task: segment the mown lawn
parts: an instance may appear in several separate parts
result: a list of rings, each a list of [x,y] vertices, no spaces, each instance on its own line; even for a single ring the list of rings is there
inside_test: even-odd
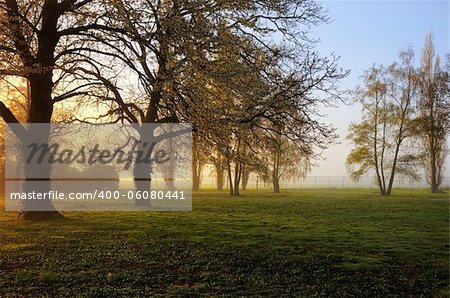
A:
[[[226,193],[204,192],[194,194],[194,212],[147,213],[139,212],[73,212],[65,214],[65,218],[46,222],[30,222],[17,219],[17,214],[0,211],[0,297],[77,296],[121,297],[126,296],[270,296],[274,297],[297,296],[379,296],[427,296],[449,297],[449,193],[432,195],[425,191],[395,191],[394,197],[382,198],[367,190],[300,190],[274,195],[267,191],[248,192],[239,198],[229,198]]]

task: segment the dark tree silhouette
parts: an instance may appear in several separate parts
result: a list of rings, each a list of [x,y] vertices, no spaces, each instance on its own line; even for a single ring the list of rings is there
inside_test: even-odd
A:
[[[19,76],[27,79],[30,87],[30,104],[27,123],[51,123],[55,103],[75,97],[88,94],[87,90],[93,83],[73,83],[77,81],[76,66],[84,62],[78,57],[83,56],[89,58],[93,52],[98,54],[92,46],[93,39],[87,41],[86,36],[98,36],[104,32],[111,31],[119,32],[124,30],[110,27],[105,24],[102,16],[107,14],[107,10],[102,2],[91,0],[40,0],[34,1],[0,0],[0,25],[2,29],[0,33],[0,75],[6,75]],[[35,219],[49,218],[59,214],[56,210],[50,211],[28,211],[25,205],[24,218]],[[4,103],[0,101],[0,115],[7,124],[20,123],[15,116]],[[33,128],[28,129],[22,128],[15,131],[18,138],[28,138],[34,135]],[[50,187],[50,181],[42,184],[40,191],[48,191]],[[43,176],[50,175],[51,168],[41,168]],[[53,210],[50,200],[45,200],[42,204],[48,204],[46,209]],[[45,142],[49,135],[41,135],[40,142]],[[27,182],[24,186],[26,192],[31,187]],[[25,174],[27,178],[30,174],[25,167]],[[96,10],[96,14],[91,13]]]

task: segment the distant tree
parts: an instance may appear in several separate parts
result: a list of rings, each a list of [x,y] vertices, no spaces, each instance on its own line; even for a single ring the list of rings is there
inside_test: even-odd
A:
[[[349,133],[347,139],[352,141],[356,148],[352,150],[347,158],[346,163],[352,179],[357,181],[364,175],[373,171],[375,172],[378,186],[382,195],[386,195],[386,182],[385,175],[387,163],[386,162],[385,152],[391,148],[390,144],[388,140],[389,134],[388,129],[389,125],[388,116],[389,111],[388,106],[386,85],[383,76],[384,69],[375,67],[364,74],[365,85],[364,89],[359,89],[355,92],[358,97],[358,101],[363,105],[363,119],[361,123],[356,124],[352,123],[349,128]],[[359,166],[357,169],[354,168],[355,164]]]
[[[216,190],[220,191],[224,189],[225,183],[226,173],[225,175],[226,169],[226,161],[223,154],[221,154],[220,150],[215,150],[215,152],[211,157],[211,162],[213,166],[216,178]]]
[[[186,139],[184,138],[168,138],[161,141],[158,145],[158,149],[163,149],[167,155],[168,161],[156,165],[156,167],[162,175],[166,185],[166,190],[174,191],[176,187],[176,183],[177,175],[180,169],[179,164],[183,161],[185,153],[179,150],[179,148],[186,148]],[[173,131],[177,129],[177,124],[167,124],[162,128],[167,132]],[[192,149],[187,147],[185,150]],[[193,143],[192,146],[196,146]],[[188,143],[191,144],[191,142]]]
[[[233,138],[230,143],[234,145],[229,147],[229,149],[232,154],[227,157],[227,166],[229,173],[230,194],[233,196],[240,196],[240,189],[245,190],[247,186],[250,173],[264,171],[266,165],[264,163],[264,157],[262,154],[262,143],[258,143],[259,140],[254,131],[242,129],[242,130],[233,132]]]
[[[418,132],[423,157],[422,161],[427,180],[431,188],[432,193],[438,192],[443,176],[443,167],[448,151],[446,145],[446,138],[450,130],[450,119],[449,72],[442,69],[440,63],[440,57],[435,55],[433,40],[433,36],[431,33],[426,36],[425,45],[422,53],[421,66],[419,73],[419,81],[420,97],[418,101],[418,121],[419,125]]]
[[[266,145],[268,156],[267,166],[269,174],[268,177],[273,186],[273,190],[276,194],[280,192],[280,181],[283,179],[290,179],[305,178],[311,167],[311,159],[312,152],[308,152],[305,148],[301,148],[297,143],[276,133],[273,133],[267,138]]]
[[[235,182],[241,182],[250,168],[249,163],[263,166],[262,162],[252,162],[256,159],[250,158],[253,152],[260,152],[265,145],[262,136],[269,132],[277,133],[286,138],[296,143],[298,147],[307,152],[313,152],[319,148],[322,149],[335,139],[334,129],[318,121],[320,115],[317,108],[322,105],[326,106],[333,102],[340,97],[340,93],[336,89],[335,83],[347,74],[338,70],[334,61],[320,58],[315,54],[310,54],[303,60],[287,60],[294,65],[292,69],[282,69],[277,58],[270,67],[259,70],[265,75],[246,75],[236,80],[236,87],[230,88],[230,83],[224,84],[217,82],[212,91],[214,100],[209,102],[206,108],[199,108],[201,115],[206,116],[207,122],[203,121],[205,136],[219,149],[226,160],[230,192],[233,196],[238,194],[240,185]],[[230,69],[241,68],[255,68],[258,72],[258,61],[235,59],[232,54],[240,55],[231,49],[227,53],[227,59]],[[242,93],[236,93],[241,88],[245,88]],[[256,57],[265,57],[262,53]],[[205,95],[201,98],[211,98]]]
[[[193,172],[192,183],[193,187],[191,188],[195,191],[198,191],[202,182],[204,172],[203,172],[208,160],[208,153],[207,146],[200,137],[200,134],[194,134],[192,149],[192,174]]]
[[[347,159],[346,163],[353,179],[358,180],[362,176],[373,171],[375,172],[377,182],[381,195],[391,195],[395,176],[397,174],[414,178],[419,178],[414,168],[418,159],[407,143],[414,134],[413,105],[417,96],[417,76],[413,64],[413,54],[411,49],[400,53],[401,64],[394,63],[387,68],[379,67],[373,67],[366,72],[364,76],[365,87],[356,90],[357,101],[362,104],[363,118],[362,123],[350,125],[348,139],[354,143],[356,148],[352,150]],[[359,166],[355,170],[354,166]]]

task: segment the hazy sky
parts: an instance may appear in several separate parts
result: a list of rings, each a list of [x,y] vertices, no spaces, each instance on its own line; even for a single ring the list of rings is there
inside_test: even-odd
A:
[[[322,25],[314,30],[314,35],[322,40],[318,45],[319,52],[323,55],[327,55],[332,52],[341,57],[339,65],[344,68],[351,69],[351,75],[340,84],[344,88],[352,89],[361,82],[360,77],[364,70],[368,68],[374,63],[387,65],[397,60],[399,51],[411,46],[416,54],[416,62],[420,63],[420,56],[424,44],[425,36],[428,32],[433,32],[436,52],[442,56],[450,52],[449,33],[449,20],[450,10],[449,1],[363,1],[342,1],[331,0],[322,2],[323,6],[329,10],[328,14],[333,20],[330,24]],[[337,128],[342,143],[334,146],[324,152],[325,161],[318,161],[319,166],[313,169],[311,175],[326,176],[337,176],[346,175],[345,160],[351,148],[350,143],[345,138],[350,122],[360,122],[361,109],[359,105],[351,106],[342,105],[338,108],[325,111],[328,116],[325,121],[332,124]],[[450,176],[450,163],[447,159],[446,176]]]

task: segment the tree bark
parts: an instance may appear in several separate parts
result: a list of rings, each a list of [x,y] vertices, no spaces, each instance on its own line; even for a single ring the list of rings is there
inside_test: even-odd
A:
[[[242,190],[244,190],[244,192],[247,188],[250,176],[250,171],[246,170],[245,166],[244,166],[242,171],[242,173],[243,171],[241,180]]]
[[[221,191],[223,190],[225,182],[226,177],[225,176],[225,168],[224,170],[225,164],[223,155],[219,152],[217,150],[216,158],[214,162],[214,166],[216,174],[216,190]]]
[[[30,193],[34,192],[43,194],[48,193],[51,189],[51,172],[52,168],[51,164],[47,162],[37,163],[30,163],[24,162],[24,168],[25,180],[23,184],[23,193]],[[51,200],[49,199],[44,199],[40,200],[24,200],[22,203],[22,210],[20,215],[23,219],[34,220],[43,220],[62,216],[55,208]],[[25,143],[36,143],[40,144],[49,142],[50,128],[49,122],[45,130],[41,127],[36,128],[31,126],[28,130]],[[25,161],[25,156],[28,156],[27,149],[22,147],[22,160]],[[39,138],[35,140],[32,138]],[[36,132],[35,130],[40,130]]]
[[[44,133],[41,126],[39,133],[34,134],[32,126],[26,134],[28,144],[34,135],[39,135],[43,138],[35,141],[39,143],[48,143],[50,134],[50,124],[53,111],[52,92],[53,85],[52,80],[52,70],[42,74],[30,75],[31,101],[28,119],[28,123],[48,123],[48,130]],[[39,202],[39,207],[35,201],[25,200],[21,216],[25,219],[37,220],[48,219],[56,216],[58,217],[62,215],[57,211],[50,200],[43,200]],[[27,180],[33,177],[35,169],[32,168],[25,164],[25,174],[26,180],[24,183],[23,188],[26,193],[34,191],[42,193],[50,192],[51,188],[50,176],[51,174],[51,165],[43,163],[39,167],[39,176],[47,179],[38,182]],[[38,209],[44,209],[50,211],[32,211]]]
[[[239,196],[240,194],[239,188],[240,184],[241,176],[241,170],[242,166],[239,162],[235,162],[234,179],[234,189],[233,196]]]
[[[227,169],[229,184],[230,196],[233,196],[234,194],[233,180],[232,176],[231,167],[231,163],[229,159],[227,159]]]
[[[216,168],[216,190],[221,191],[222,191],[225,183],[224,170],[221,168]]]
[[[134,161],[133,174],[135,188],[136,192],[140,192],[141,195],[146,192],[149,192],[151,189],[151,179],[152,165],[150,161],[146,162],[145,160],[138,160],[138,157],[136,156]],[[140,139],[136,147],[137,152],[143,152],[142,157],[147,156],[152,156],[153,148],[154,148],[152,140],[150,140],[146,137],[145,133],[140,132],[139,136]],[[151,204],[150,199],[145,200],[136,198],[135,203],[136,206],[150,206]],[[144,145],[147,144],[147,146]]]
[[[34,57],[30,48],[30,42],[25,39],[20,22],[20,14],[17,1],[11,0],[6,1],[7,11],[7,20],[6,24],[14,41],[15,47],[20,58],[23,66],[31,70],[28,76],[30,91],[30,106],[27,123],[50,123],[53,111],[53,104],[52,93],[54,84],[52,80],[53,70],[55,65],[54,56],[55,49],[59,40],[58,31],[58,19],[65,10],[61,10],[58,1],[45,1],[42,6],[42,11],[41,15],[42,21],[40,30],[37,33],[37,51]],[[25,164],[25,181],[23,187],[25,192],[37,191],[38,192],[48,192],[51,188],[50,178],[51,168],[50,164],[46,165],[39,165],[39,177],[46,177],[38,183],[29,180],[34,174],[35,168]],[[32,204],[38,204],[31,200],[25,200],[23,208],[22,217],[28,219],[45,219],[61,215],[54,208],[51,200],[43,200],[39,202],[39,206]],[[0,106],[0,114],[7,123],[12,123],[11,114],[5,113],[4,106]],[[50,133],[50,124],[47,133],[37,142],[42,143],[48,142]],[[29,132],[25,133],[25,138],[33,137],[33,128],[29,128]],[[52,211],[31,211],[35,208],[38,209],[44,209]],[[43,132],[39,131],[41,137]],[[38,189],[35,188],[37,183]]]
[[[280,185],[278,177],[273,177],[273,185],[274,193],[280,193]]]
[[[276,150],[274,153],[273,170],[272,175],[272,179],[273,189],[274,193],[280,193],[280,177],[279,173],[280,169],[280,157],[281,153],[280,150]]]
[[[380,163],[379,165],[378,148],[378,127],[379,105],[378,92],[377,90],[375,97],[376,95],[376,104],[374,112],[374,131],[373,129],[374,137],[374,145],[373,143],[374,157],[375,169],[377,181],[378,186],[380,191],[380,195],[385,195],[385,186],[384,175],[380,174],[380,171],[382,174],[384,170],[383,168],[383,164],[385,144],[384,139],[385,141],[385,134],[383,133],[382,150]],[[383,131],[384,131],[384,125],[383,127]]]
[[[202,172],[203,168],[203,162],[199,159],[197,150],[194,149],[194,151],[192,157],[192,176],[193,174],[192,180],[193,178],[192,183],[193,191],[197,191],[200,189]]]

